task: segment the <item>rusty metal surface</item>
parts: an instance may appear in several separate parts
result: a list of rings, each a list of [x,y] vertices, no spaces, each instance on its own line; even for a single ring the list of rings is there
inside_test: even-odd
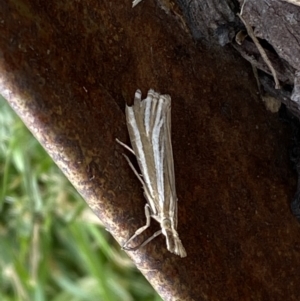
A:
[[[289,210],[288,204],[296,187],[296,176],[290,171],[287,152],[288,132],[275,116],[267,112],[256,94],[256,84],[249,66],[226,48],[205,47],[194,43],[176,16],[163,10],[153,1],[145,0],[133,10],[130,1],[46,1],[38,0],[6,1],[0,0],[0,91],[53,158],[115,238],[122,244],[145,221],[143,209],[145,203],[139,183],[121,155],[123,149],[115,143],[115,137],[128,142],[124,113],[125,101],[131,102],[136,88],[140,88],[144,94],[150,87],[172,96],[172,129],[176,179],[179,202],[179,220],[178,231],[189,256],[182,259],[168,252],[163,237],[158,238],[141,250],[129,254],[134,262],[165,300],[296,300],[298,295],[298,281],[300,274],[300,226]],[[156,224],[140,238],[142,240],[158,228]]]

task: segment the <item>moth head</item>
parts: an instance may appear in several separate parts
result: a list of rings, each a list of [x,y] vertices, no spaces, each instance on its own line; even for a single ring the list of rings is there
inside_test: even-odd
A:
[[[178,234],[176,230],[174,228],[170,219],[165,217],[162,221],[161,226],[163,235],[167,238],[166,239],[167,249],[171,252],[181,257],[185,257],[186,256],[186,252],[182,244]]]

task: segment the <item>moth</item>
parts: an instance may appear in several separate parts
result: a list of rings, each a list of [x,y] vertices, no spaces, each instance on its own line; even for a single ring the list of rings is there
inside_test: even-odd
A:
[[[182,257],[186,257],[186,252],[179,237],[177,230],[177,197],[176,193],[173,155],[171,141],[171,97],[168,95],[162,95],[150,89],[145,100],[141,100],[142,95],[139,89],[135,93],[133,106],[126,106],[126,118],[132,149],[117,139],[117,142],[130,151],[136,156],[141,173],[141,176],[126,155],[124,155],[131,168],[143,186],[144,194],[147,201],[145,207],[146,225],[138,229],[132,237],[127,240],[122,249],[131,250],[135,250],[146,245],[153,239],[162,233],[166,239],[167,249],[171,252]],[[136,247],[129,247],[130,242],[150,226],[151,217],[160,224],[161,229],[155,233],[140,245]]]

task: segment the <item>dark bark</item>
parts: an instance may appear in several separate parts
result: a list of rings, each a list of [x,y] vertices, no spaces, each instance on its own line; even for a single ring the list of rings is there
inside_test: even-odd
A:
[[[296,117],[300,120],[300,10],[299,1],[288,1],[292,3],[277,0],[265,1],[239,1],[241,5],[236,1],[210,1],[188,0],[178,0],[187,19],[189,24],[194,38],[198,40],[204,38],[209,42],[212,38],[221,45],[230,44],[248,61],[256,68],[263,71],[263,73],[258,73],[261,85],[265,88],[260,93],[267,93],[278,99],[287,106]],[[247,23],[254,28],[255,36],[257,36],[273,66],[281,83],[281,90],[273,89],[274,84],[266,78],[265,73],[271,75],[271,71],[255,45],[251,39],[246,39],[239,45],[234,38],[242,30],[246,30],[237,14],[241,12],[242,5],[243,7],[242,14]],[[291,204],[292,212],[299,218],[300,198],[298,197],[300,193],[299,188]],[[300,163],[300,153],[296,160],[292,159],[297,167]],[[300,180],[300,174],[298,167],[296,169]],[[297,135],[294,140],[300,138]],[[291,94],[291,86],[293,90]],[[289,121],[293,124],[292,120]]]
[[[246,1],[243,8],[243,17],[255,30],[255,34],[260,40],[277,72],[282,83],[284,90],[284,85],[295,85],[292,100],[298,102],[300,95],[297,87],[299,84],[297,79],[296,72],[300,70],[300,7],[284,1],[274,0],[269,1]],[[178,0],[189,25],[194,38],[197,40],[205,39],[209,42],[213,40],[223,46],[226,44],[232,44],[237,51],[254,66],[270,75],[270,71],[263,60],[256,47],[250,39],[245,41],[241,46],[236,43],[234,38],[240,30],[245,29],[236,13],[240,13],[241,6],[245,1],[210,1],[188,0]],[[296,113],[300,118],[300,113]]]

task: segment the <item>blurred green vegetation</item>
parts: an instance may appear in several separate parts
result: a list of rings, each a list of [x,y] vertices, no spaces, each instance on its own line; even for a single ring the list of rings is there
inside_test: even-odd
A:
[[[46,301],[50,300],[55,301],[99,300],[100,301],[161,300],[141,274],[137,271],[127,256],[104,229],[83,200],[62,173],[8,105],[6,101],[0,95],[0,249],[0,301]]]

